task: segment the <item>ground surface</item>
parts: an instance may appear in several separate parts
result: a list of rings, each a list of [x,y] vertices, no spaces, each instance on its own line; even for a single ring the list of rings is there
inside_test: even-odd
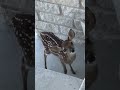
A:
[[[40,68],[36,70],[35,81],[35,86],[36,90],[79,90],[81,84],[83,80],[78,78],[67,75],[53,71],[46,69],[44,69]]]

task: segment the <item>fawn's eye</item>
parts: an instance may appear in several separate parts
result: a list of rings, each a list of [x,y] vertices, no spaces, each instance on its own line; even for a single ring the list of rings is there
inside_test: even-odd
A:
[[[72,41],[71,44],[72,45],[73,45]]]
[[[65,47],[63,51],[66,52],[67,50]]]

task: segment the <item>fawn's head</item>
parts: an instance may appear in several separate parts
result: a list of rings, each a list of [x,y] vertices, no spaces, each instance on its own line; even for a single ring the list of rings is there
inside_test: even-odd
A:
[[[66,58],[64,59],[66,59],[66,63],[71,63],[75,60],[76,56],[75,49],[73,42],[74,41],[72,41],[75,36],[75,33],[71,28],[70,31],[69,31],[67,40],[63,41],[62,46],[62,51],[64,54]]]

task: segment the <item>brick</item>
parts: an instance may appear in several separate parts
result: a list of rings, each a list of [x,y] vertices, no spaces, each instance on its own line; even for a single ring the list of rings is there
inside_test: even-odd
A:
[[[77,12],[76,12],[74,17],[76,18],[74,19],[81,20],[85,20],[85,11],[86,10],[82,9],[80,10]]]
[[[41,19],[41,20],[52,23],[65,26],[72,27],[73,27],[73,20],[71,18],[67,18],[59,15],[55,15],[41,12],[40,11],[39,15]]]
[[[72,29],[75,31],[75,38],[78,39],[84,39],[84,35],[82,31],[76,29]],[[62,35],[66,35],[67,37],[69,30],[72,28],[67,28],[67,27],[60,26],[60,32]]]
[[[69,30],[71,29],[75,31],[76,33],[79,32],[84,32],[82,30],[78,30],[73,28],[63,27],[65,26],[60,26],[59,29],[60,29],[60,33],[66,35],[68,35]]]
[[[83,9],[74,8],[65,6],[61,6],[62,12],[64,16],[76,19],[80,19],[78,20],[83,19],[85,18],[85,10]]]
[[[36,11],[35,14],[35,20],[38,20],[38,15]]]
[[[81,21],[79,20],[74,20],[74,24],[76,29],[78,29],[82,31]]]
[[[85,38],[83,32],[76,32],[75,35],[76,33],[76,37],[75,38],[79,40],[83,39],[82,40]]]
[[[85,44],[85,40],[75,39],[73,41],[74,43]]]
[[[56,14],[60,14],[58,5],[47,3],[36,1],[35,2],[35,8],[36,10],[50,13]]]
[[[46,30],[36,29],[36,31],[37,33],[45,31]]]
[[[80,0],[81,5],[85,8],[85,0]]]
[[[60,4],[69,6],[74,7],[79,7],[79,0],[39,0],[42,1],[52,3]]]
[[[81,22],[82,29],[84,36],[85,34],[85,22]]]
[[[36,21],[35,25],[36,29],[41,29],[45,31],[49,31],[52,32],[50,31],[57,33],[59,32],[58,25],[55,25],[53,24],[40,21]]]
[[[60,38],[60,39],[65,40],[67,39],[67,35],[58,34],[54,34]]]
[[[59,30],[60,28],[60,33],[64,35],[68,35],[68,33],[71,28],[65,27],[63,26],[60,26]]]

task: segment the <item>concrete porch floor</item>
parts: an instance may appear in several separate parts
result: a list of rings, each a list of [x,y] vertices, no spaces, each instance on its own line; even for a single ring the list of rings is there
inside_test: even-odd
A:
[[[78,89],[80,88],[83,81],[84,80],[74,77],[64,74],[56,72],[51,70],[40,68],[36,70],[35,75],[35,89],[38,90],[86,90],[84,89]],[[83,84],[82,87],[84,88]]]
[[[72,75],[72,71],[71,73],[69,66],[67,64],[67,72],[68,70],[67,75],[68,75],[76,77],[82,79],[85,77],[85,66],[84,55],[85,49],[83,43],[82,45],[76,44],[75,43],[75,48],[77,55],[76,59],[73,63],[72,65],[74,69],[76,72],[75,76],[73,73]],[[36,32],[35,37],[35,65],[36,71],[41,68],[44,68],[44,54],[43,56],[44,47],[41,41],[40,37]],[[49,70],[52,70],[57,72],[64,73],[63,70],[63,68],[60,62],[59,58],[51,54],[49,56],[48,54],[47,61],[47,66]]]

